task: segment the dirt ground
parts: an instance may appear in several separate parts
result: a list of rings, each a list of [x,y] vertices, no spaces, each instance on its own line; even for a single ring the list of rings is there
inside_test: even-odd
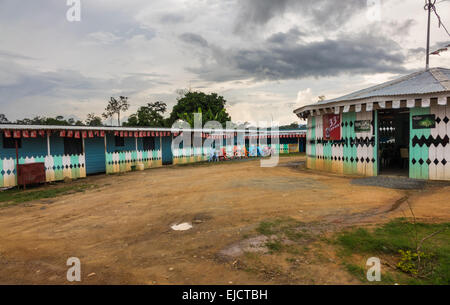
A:
[[[70,284],[66,279],[68,257],[78,257],[81,262],[82,284],[356,284],[360,283],[343,269],[330,245],[318,242],[307,246],[311,249],[293,259],[283,254],[245,253],[227,258],[220,254],[250,238],[259,238],[255,229],[261,221],[287,217],[307,223],[318,230],[332,232],[351,225],[371,225],[385,222],[394,218],[409,215],[406,200],[412,205],[417,218],[430,222],[448,221],[450,217],[450,187],[446,184],[429,185],[421,190],[402,190],[351,184],[352,178],[306,170],[302,164],[304,156],[281,157],[280,166],[273,168],[261,168],[259,161],[232,162],[210,165],[176,166],[110,176],[100,175],[69,183],[89,183],[97,186],[84,192],[48,199],[44,199],[0,209],[0,284]],[[194,228],[186,231],[173,231],[170,225],[191,222]]]

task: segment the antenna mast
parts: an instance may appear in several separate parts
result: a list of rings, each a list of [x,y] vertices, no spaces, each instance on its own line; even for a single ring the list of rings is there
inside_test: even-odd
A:
[[[431,11],[432,7],[431,0],[426,0],[427,2],[425,5],[425,9],[428,10],[428,19],[427,36],[427,40],[426,57],[426,70],[429,70],[429,64],[430,46],[430,27]]]

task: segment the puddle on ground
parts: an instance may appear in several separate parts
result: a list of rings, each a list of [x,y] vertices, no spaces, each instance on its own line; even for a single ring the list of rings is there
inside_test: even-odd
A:
[[[171,228],[176,231],[185,231],[191,229],[193,227],[190,223],[184,222],[186,223],[174,224],[172,225]]]

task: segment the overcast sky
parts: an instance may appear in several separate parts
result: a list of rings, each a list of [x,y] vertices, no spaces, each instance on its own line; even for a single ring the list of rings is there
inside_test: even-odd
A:
[[[373,3],[380,2],[375,0],[187,0],[81,0],[81,22],[69,22],[66,17],[68,7],[65,0],[0,0],[0,111],[11,120],[25,117],[62,115],[85,119],[87,113],[102,114],[109,96],[128,95],[132,106],[126,115],[131,114],[141,105],[158,100],[166,102],[170,109],[176,103],[177,89],[189,88],[206,92],[216,92],[225,97],[228,111],[234,121],[277,121],[283,124],[298,121],[292,110],[298,107],[316,101],[319,94],[331,98],[424,68],[427,13],[423,10],[424,0],[382,0],[378,18]],[[433,16],[431,45],[435,48],[450,44],[450,39]],[[450,0],[438,0],[437,8],[444,23],[450,30]],[[450,51],[431,57],[431,66],[450,67]]]

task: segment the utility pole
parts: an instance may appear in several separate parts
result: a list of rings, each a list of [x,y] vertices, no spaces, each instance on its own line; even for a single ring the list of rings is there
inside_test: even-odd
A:
[[[425,6],[428,10],[428,22],[427,35],[427,39],[426,58],[426,70],[429,70],[429,64],[430,46],[430,28],[431,10],[432,7],[431,0],[428,0],[428,2]]]

